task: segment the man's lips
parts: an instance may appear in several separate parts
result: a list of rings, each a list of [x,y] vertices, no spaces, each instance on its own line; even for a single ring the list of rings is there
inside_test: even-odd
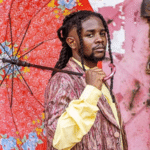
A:
[[[105,51],[105,47],[97,47],[93,49],[94,51],[99,52],[104,52]]]

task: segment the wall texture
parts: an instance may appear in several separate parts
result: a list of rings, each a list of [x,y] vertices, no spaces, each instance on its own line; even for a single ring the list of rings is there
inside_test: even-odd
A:
[[[147,105],[147,103],[150,85],[150,75],[145,74],[145,70],[148,59],[148,55],[150,54],[149,47],[149,41],[148,37],[149,27],[147,21],[147,19],[141,18],[140,13],[141,6],[142,0],[114,0],[116,1],[108,0],[89,0],[94,10],[99,12],[104,15],[106,20],[111,20],[113,21],[109,24],[109,28],[111,33],[112,45],[112,49],[116,67],[117,67],[117,70],[114,81],[114,91],[118,100],[120,104],[121,110],[126,127],[127,134],[129,146],[129,150],[150,150],[150,106]],[[133,93],[137,93],[134,95]]]

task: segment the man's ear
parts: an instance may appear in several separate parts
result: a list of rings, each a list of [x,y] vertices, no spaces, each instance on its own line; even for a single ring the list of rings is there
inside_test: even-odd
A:
[[[73,51],[75,49],[77,48],[77,44],[74,37],[67,37],[66,40],[67,43]]]

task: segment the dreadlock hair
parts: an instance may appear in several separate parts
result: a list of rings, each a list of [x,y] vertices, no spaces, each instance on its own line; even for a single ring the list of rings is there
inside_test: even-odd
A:
[[[85,10],[81,10],[83,11],[80,11],[72,13],[64,18],[62,26],[59,28],[57,32],[58,36],[62,43],[62,49],[60,53],[59,59],[56,64],[55,67],[55,68],[59,69],[63,69],[66,65],[70,57],[72,57],[72,50],[68,44],[66,42],[66,38],[67,38],[70,31],[73,27],[77,27],[77,32],[79,39],[80,43],[80,47],[79,51],[81,56],[81,61],[84,72],[85,70],[83,59],[84,55],[83,48],[83,41],[81,36],[82,26],[82,22],[88,19],[89,17],[94,16],[95,16],[101,19],[107,34],[108,44],[108,49],[111,63],[113,64],[113,59],[111,49],[111,43],[110,36],[107,24],[102,15],[98,13],[90,11]],[[114,103],[115,99],[115,98],[112,92],[113,86],[113,76],[111,79],[110,89],[110,93],[112,97]],[[52,76],[57,72],[53,71],[52,74]]]

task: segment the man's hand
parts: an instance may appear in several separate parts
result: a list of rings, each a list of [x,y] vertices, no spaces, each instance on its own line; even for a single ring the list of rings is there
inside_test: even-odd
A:
[[[102,71],[104,70],[97,68],[99,67],[95,67],[91,69],[90,69],[85,72],[85,76],[86,82],[87,84],[92,85],[99,89],[100,91],[102,86],[103,80],[103,78],[107,75]]]

